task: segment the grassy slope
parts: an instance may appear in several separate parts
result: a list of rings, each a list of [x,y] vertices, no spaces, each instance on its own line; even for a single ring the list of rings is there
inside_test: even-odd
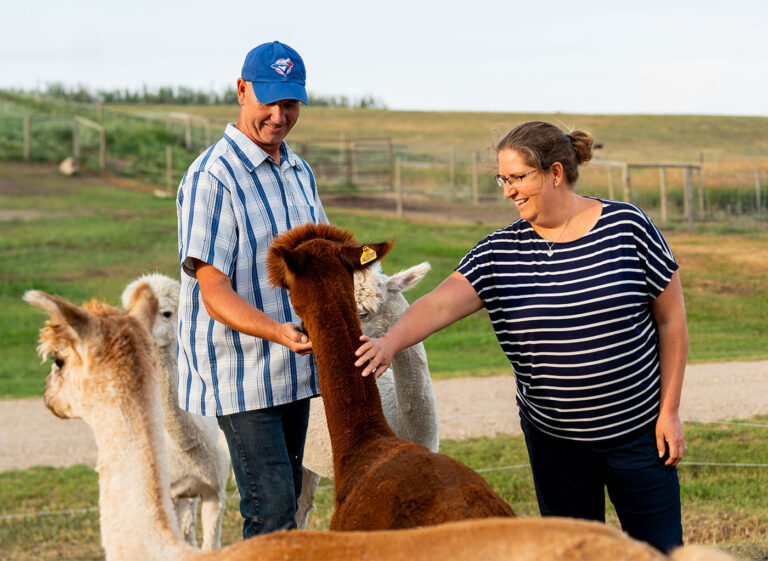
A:
[[[685,538],[687,542],[716,544],[732,552],[755,558],[768,557],[768,515],[765,510],[763,493],[768,481],[768,470],[761,468],[682,465],[680,473]],[[42,561],[57,559],[101,559],[103,555],[99,548],[98,512],[92,510],[63,515],[8,520],[0,523],[0,557],[7,560],[34,559]],[[89,468],[77,466],[68,469],[37,468],[0,474],[0,516],[17,514],[90,508],[97,505],[97,474]],[[475,469],[525,466],[517,469],[501,469],[482,473],[486,479],[499,494],[513,506],[519,515],[535,517],[538,513],[523,437],[500,436],[493,439],[475,439],[441,442],[441,450]],[[741,463],[768,463],[768,450],[764,444],[766,428],[728,425],[706,425],[686,424],[686,434],[690,450],[686,460],[690,462]],[[327,529],[333,506],[332,485],[324,481],[316,497],[318,508],[310,517],[310,529]],[[222,543],[227,544],[240,540],[242,521],[238,511],[236,489],[229,487],[230,498],[224,520]],[[617,525],[615,514],[609,505],[607,512],[608,524]],[[766,424],[768,417],[758,417],[754,422]]]
[[[47,167],[0,163],[0,209],[38,212],[37,218],[0,221],[0,346],[0,396],[40,395],[46,370],[33,354],[42,316],[20,300],[24,291],[35,287],[80,302],[96,297],[116,305],[123,287],[139,274],[156,271],[178,276],[175,201],[103,185],[97,179],[64,179]],[[671,230],[665,232],[681,264],[691,335],[690,361],[768,359],[768,350],[764,343],[768,330],[768,230],[709,227],[694,233]],[[450,273],[464,253],[498,224],[461,225],[411,222],[331,210],[331,220],[351,230],[363,242],[396,238],[396,247],[383,265],[390,274],[425,260],[434,268],[417,287],[405,294],[411,301],[431,289]],[[425,343],[434,377],[510,372],[483,311],[429,338]]]
[[[598,115],[446,112],[385,111],[379,110],[343,109],[309,106],[303,108],[299,121],[290,136],[294,144],[306,139],[321,138],[337,139],[342,133],[349,137],[391,137],[394,142],[434,145],[467,150],[489,147],[515,125],[531,120],[542,120],[591,131],[603,146],[598,154],[600,158],[640,162],[651,161],[698,161],[702,151],[707,162],[733,160],[763,161],[768,147],[768,117],[649,115]],[[160,106],[122,105],[113,108],[135,113],[185,112],[218,119],[236,121],[238,106]]]

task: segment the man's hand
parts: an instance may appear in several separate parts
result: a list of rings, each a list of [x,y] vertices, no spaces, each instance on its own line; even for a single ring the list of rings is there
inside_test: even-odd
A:
[[[300,355],[308,354],[312,352],[312,344],[307,335],[300,330],[294,323],[282,323],[279,330],[279,336],[280,340],[278,342],[289,348],[292,351]]]

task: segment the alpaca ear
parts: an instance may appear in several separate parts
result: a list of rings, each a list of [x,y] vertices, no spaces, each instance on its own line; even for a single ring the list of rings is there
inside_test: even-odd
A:
[[[388,278],[386,285],[387,291],[391,293],[402,292],[407,290],[418,284],[431,269],[431,265],[427,262],[423,262],[408,269],[402,271]]]
[[[87,312],[65,300],[50,295],[40,291],[30,290],[24,294],[23,299],[30,304],[43,310],[48,313],[52,320],[57,320],[69,326],[80,339],[84,339],[88,333],[94,320],[91,315]]]
[[[158,311],[159,304],[158,300],[150,286],[147,282],[143,282],[137,286],[132,295],[126,309],[128,314],[138,320],[147,331],[151,334]]]
[[[394,243],[393,241],[390,242],[382,242],[374,244],[343,246],[341,250],[341,259],[353,269],[362,269],[367,267],[378,259],[383,259],[390,251]]]
[[[267,265],[269,280],[272,286],[285,289],[289,289],[293,276],[298,275],[304,272],[311,258],[310,254],[304,250],[290,250],[283,247],[272,246],[269,250]]]

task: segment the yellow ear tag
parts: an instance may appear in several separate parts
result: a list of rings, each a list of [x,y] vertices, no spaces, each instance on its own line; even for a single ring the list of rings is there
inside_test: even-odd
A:
[[[360,260],[360,265],[364,265],[373,261],[377,258],[376,251],[372,249],[367,246],[363,246],[361,255]]]

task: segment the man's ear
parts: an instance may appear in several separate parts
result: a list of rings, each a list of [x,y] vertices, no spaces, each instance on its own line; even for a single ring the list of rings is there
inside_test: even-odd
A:
[[[343,246],[341,250],[341,259],[353,269],[362,269],[367,267],[372,263],[385,257],[389,252],[395,242],[391,241],[389,242],[382,242],[374,244]]]
[[[245,103],[245,99],[247,94],[247,88],[249,87],[249,83],[242,78],[237,78],[236,89],[238,98],[238,102],[241,106]]]

